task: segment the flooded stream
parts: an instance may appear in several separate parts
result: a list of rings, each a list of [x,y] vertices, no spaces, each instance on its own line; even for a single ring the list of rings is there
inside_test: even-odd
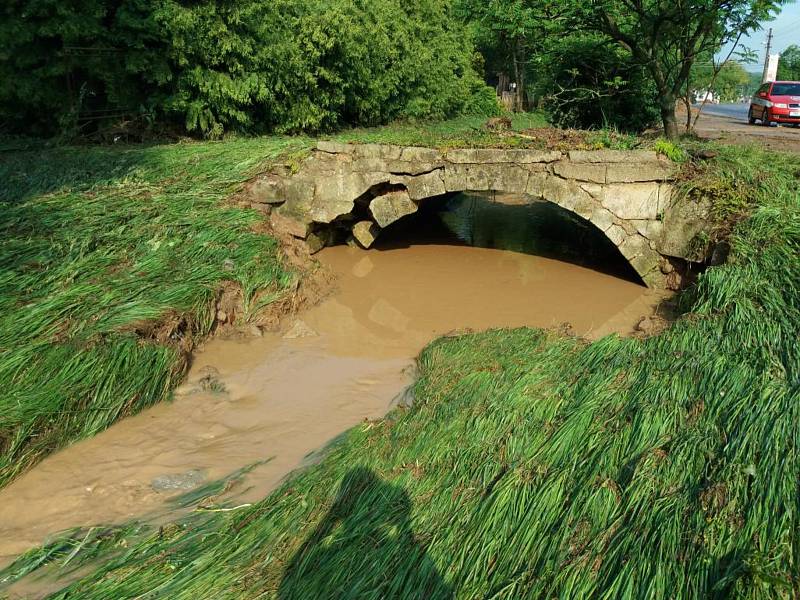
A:
[[[177,391],[174,402],[161,404],[52,456],[0,492],[0,564],[41,542],[49,535],[70,527],[113,523],[165,513],[168,500],[194,486],[227,476],[245,466],[266,460],[247,474],[236,502],[249,502],[262,498],[312,453],[352,425],[384,415],[400,392],[412,381],[415,355],[433,338],[456,330],[527,326],[547,327],[569,322],[577,334],[597,336],[612,332],[629,333],[641,315],[649,314],[659,297],[628,278],[625,264],[614,264],[609,249],[591,238],[592,232],[557,215],[542,216],[540,208],[500,207],[463,195],[457,200],[394,227],[369,252],[341,245],[323,250],[317,258],[336,274],[336,291],[319,305],[285,324],[283,331],[246,339],[212,339],[197,353],[187,382]],[[573,263],[592,255],[607,273]],[[554,234],[553,244],[541,241]]]

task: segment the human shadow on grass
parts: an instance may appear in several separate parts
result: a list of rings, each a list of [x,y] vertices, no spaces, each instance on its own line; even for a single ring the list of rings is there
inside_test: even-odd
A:
[[[281,600],[298,599],[353,599],[357,598],[427,600],[450,599],[454,593],[440,575],[435,565],[413,533],[410,520],[411,502],[403,488],[382,481],[371,469],[360,467],[351,470],[343,479],[332,507],[294,556],[284,573],[278,596]]]

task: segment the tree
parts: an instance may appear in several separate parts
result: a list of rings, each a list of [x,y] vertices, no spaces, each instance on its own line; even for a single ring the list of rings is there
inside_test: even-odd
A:
[[[777,79],[784,80],[796,81],[800,80],[800,46],[794,45],[790,45],[781,55],[778,68]]]
[[[459,0],[457,7],[459,13],[462,18],[473,25],[477,42],[484,54],[496,59],[488,65],[501,63],[509,67],[517,86],[515,96],[514,109],[518,111],[526,109],[527,75],[531,55],[539,49],[542,42],[554,29],[563,10],[557,0]]]
[[[95,132],[123,120],[128,124],[166,123],[207,137],[218,137],[226,131],[285,132],[330,130],[347,125],[373,125],[399,118],[440,118],[468,112],[494,114],[498,108],[495,96],[477,73],[474,48],[464,25],[452,13],[452,0],[82,0],[7,0],[0,8],[0,122],[11,131],[42,134]]]
[[[737,44],[743,35],[760,28],[760,23],[773,17],[787,0],[591,0],[582,11],[584,26],[601,31],[630,51],[634,59],[647,69],[655,84],[657,99],[666,138],[677,138],[676,102],[685,88],[695,62],[703,53],[713,53],[726,44]]]
[[[645,70],[633,61],[629,53],[602,34],[578,31],[551,38],[541,55],[534,56],[532,76],[536,89],[551,122],[557,126],[584,128],[609,127],[625,131],[639,132],[658,123],[659,113],[652,103],[642,99],[654,97],[653,84]]]

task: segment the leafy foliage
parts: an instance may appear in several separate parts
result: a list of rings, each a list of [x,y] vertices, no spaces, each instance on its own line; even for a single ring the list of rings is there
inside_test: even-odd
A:
[[[649,99],[655,95],[655,88],[647,74],[622,48],[609,42],[607,38],[593,34],[577,33],[560,38],[538,62],[537,75],[537,91],[553,123],[558,126],[585,128],[606,126],[626,131],[640,131],[654,124],[658,118],[658,109]]]
[[[696,90],[710,90],[722,102],[734,102],[747,91],[750,84],[750,75],[738,61],[729,61],[717,68],[718,72],[714,78],[715,66],[707,62],[697,65],[693,68],[690,81],[692,87]]]
[[[240,2],[205,0],[189,3],[178,0],[93,0],[66,5],[58,0],[14,0],[3,9],[0,38],[7,41],[0,57],[0,116],[16,130],[51,133],[57,130],[82,131],[111,120],[130,119],[142,126],[154,121],[170,121],[180,128],[215,138],[225,131],[299,131],[328,130],[345,125],[375,125],[398,117],[439,118],[461,113],[492,113],[498,110],[494,96],[475,73],[473,49],[461,23],[451,18],[448,0],[247,0]]]
[[[800,46],[795,45],[791,45],[782,53],[779,61],[777,77],[780,80],[800,81]]]
[[[675,108],[676,101],[685,87],[698,56],[715,52],[722,46],[730,43],[737,44],[743,36],[760,28],[760,23],[774,16],[787,0],[693,0],[689,2],[663,2],[659,0],[596,0],[583,6],[577,13],[584,27],[604,33],[628,50],[634,60],[648,70],[654,84],[666,136],[672,140],[678,136]]]

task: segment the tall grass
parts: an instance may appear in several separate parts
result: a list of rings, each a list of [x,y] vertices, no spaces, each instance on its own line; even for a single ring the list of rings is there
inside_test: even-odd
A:
[[[31,149],[0,154],[0,316],[0,380],[4,385],[0,403],[0,486],[49,453],[69,443],[99,432],[120,418],[168,397],[185,370],[186,354],[196,337],[206,335],[212,326],[214,299],[224,281],[240,285],[247,300],[262,288],[281,289],[288,277],[277,262],[275,241],[253,230],[261,217],[257,212],[226,205],[222,201],[262,162],[299,143],[275,138],[211,143],[189,143],[147,147]]]
[[[666,332],[644,340],[609,337],[591,344],[543,331],[505,330],[438,340],[423,351],[415,405],[349,431],[319,464],[299,473],[260,504],[232,512],[192,518],[132,543],[112,560],[55,596],[61,598],[449,598],[796,598],[800,592],[798,555],[800,444],[800,206],[791,160],[750,150],[722,149],[704,175],[737,181],[749,199],[749,215],[732,230],[730,263],[706,272],[689,298],[689,311]],[[24,570],[42,559],[42,549],[22,557],[7,574]]]

